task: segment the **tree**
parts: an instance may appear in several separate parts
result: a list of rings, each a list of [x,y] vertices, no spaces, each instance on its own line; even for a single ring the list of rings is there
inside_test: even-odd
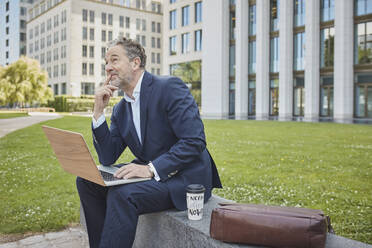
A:
[[[23,107],[26,104],[34,104],[38,103],[42,104],[53,98],[52,90],[48,87],[47,82],[48,79],[46,71],[41,69],[38,61],[26,57],[22,57],[14,63],[6,67],[0,68],[0,104],[3,105],[12,105],[10,106],[18,105]]]

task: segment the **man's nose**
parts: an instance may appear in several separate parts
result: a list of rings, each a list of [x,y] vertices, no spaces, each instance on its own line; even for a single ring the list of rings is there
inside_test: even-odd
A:
[[[108,64],[106,64],[105,67],[106,72],[109,73],[113,70],[112,66]]]

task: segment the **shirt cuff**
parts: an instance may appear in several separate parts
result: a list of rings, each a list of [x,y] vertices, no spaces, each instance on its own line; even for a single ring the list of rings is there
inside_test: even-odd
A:
[[[152,163],[151,161],[148,165],[151,167],[154,173],[154,178],[156,181],[160,181],[160,178],[153,164]]]
[[[102,124],[103,124],[105,120],[105,117],[103,113],[98,119],[97,122],[93,116],[92,115],[92,119],[93,129],[99,128],[98,127]]]

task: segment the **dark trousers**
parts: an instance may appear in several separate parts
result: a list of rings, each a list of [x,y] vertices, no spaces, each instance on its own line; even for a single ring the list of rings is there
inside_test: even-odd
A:
[[[104,187],[78,177],[76,181],[77,187],[85,214],[90,246],[92,248],[128,248],[132,247],[134,241],[138,219],[140,214],[162,211],[167,209],[174,208],[169,192],[166,185],[153,179],[148,181],[127,184],[118,186]]]

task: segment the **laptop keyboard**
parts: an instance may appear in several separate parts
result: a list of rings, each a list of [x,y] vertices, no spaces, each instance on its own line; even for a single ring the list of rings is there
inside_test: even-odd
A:
[[[117,178],[113,176],[113,174],[103,171],[100,171],[101,174],[103,179],[105,180],[103,181],[111,181],[122,180],[121,178]]]

